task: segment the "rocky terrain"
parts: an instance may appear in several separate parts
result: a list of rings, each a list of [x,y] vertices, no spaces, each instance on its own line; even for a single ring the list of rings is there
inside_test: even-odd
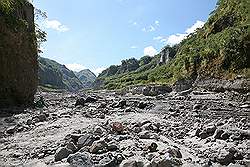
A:
[[[11,116],[2,116],[0,122],[0,166],[49,167],[66,167],[75,166],[90,167],[94,166],[99,167],[162,167],[183,166],[188,167],[195,166],[200,167],[219,166],[242,167],[250,165],[250,133],[249,129],[250,95],[232,91],[214,92],[199,88],[192,88],[181,92],[171,91],[155,96],[147,96],[139,94],[110,91],[101,91],[86,93],[53,93],[37,92],[37,98],[41,96],[45,99],[46,106],[42,108],[31,108],[20,114]]]

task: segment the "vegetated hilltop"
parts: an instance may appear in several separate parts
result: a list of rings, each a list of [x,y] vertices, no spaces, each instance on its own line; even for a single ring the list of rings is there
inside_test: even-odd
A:
[[[71,91],[75,91],[83,88],[83,86],[81,82],[76,76],[73,71],[69,70],[65,65],[62,65],[53,60],[52,60],[45,58],[40,57],[38,58],[39,64],[39,71],[38,69],[39,83],[42,87],[43,86],[55,89],[63,89]]]
[[[74,72],[75,74],[79,79],[82,83],[85,88],[91,88],[93,83],[96,79],[96,75],[91,71],[88,69],[84,69],[84,70],[79,71],[81,72]]]
[[[38,72],[39,80],[39,84],[42,86],[54,89],[63,89],[71,91],[76,91],[82,89],[91,88],[93,83],[94,82],[96,78],[95,74],[88,69],[83,70],[79,72],[74,72],[70,70],[64,65],[60,64],[56,61],[41,57],[38,58],[39,66]]]
[[[179,44],[171,47],[170,46],[166,46],[161,53],[152,58],[148,57],[144,57],[140,60],[132,59],[122,61],[122,65],[118,66],[111,66],[99,75],[95,83],[96,88],[116,89],[131,85],[156,83],[159,84],[171,84],[182,79],[190,79],[198,76],[225,79],[233,79],[240,74],[247,78],[250,78],[250,38],[249,17],[250,5],[248,0],[219,0],[215,10],[211,12],[210,16],[203,28],[197,29],[196,32],[191,34]],[[167,55],[164,52],[168,50],[170,59],[165,63],[161,63],[162,55]],[[146,59],[145,63],[140,63],[142,59]]]

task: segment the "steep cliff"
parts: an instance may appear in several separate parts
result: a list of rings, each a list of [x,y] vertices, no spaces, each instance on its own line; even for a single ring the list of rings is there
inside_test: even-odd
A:
[[[34,9],[32,5],[24,0],[10,1],[4,0],[0,2],[0,108],[15,106],[25,106],[30,104],[33,102],[33,98],[37,88],[37,51],[35,34],[34,21]]]
[[[39,80],[39,85],[48,87],[56,89],[63,89],[71,91],[76,91],[83,88],[83,86],[81,82],[76,76],[73,71],[69,70],[65,65],[60,64],[57,62],[56,61],[45,58],[40,57],[38,58],[39,64],[39,68],[38,72]]]

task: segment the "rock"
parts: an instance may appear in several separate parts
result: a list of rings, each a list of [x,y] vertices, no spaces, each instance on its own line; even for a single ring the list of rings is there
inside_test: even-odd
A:
[[[125,107],[127,102],[125,101],[127,100],[120,100],[116,106],[115,105],[116,109],[118,107],[122,108]]]
[[[199,137],[203,139],[207,138],[207,137],[211,136],[215,133],[216,129],[216,126],[212,125],[207,127],[205,129],[199,133]]]
[[[103,134],[105,130],[101,127],[100,126],[96,126],[94,129],[94,132],[93,133],[98,135],[102,135]]]
[[[198,110],[202,108],[202,105],[198,104],[196,104],[193,106],[193,110]]]
[[[66,147],[68,149],[72,151],[72,152],[76,152],[77,150],[77,148],[73,142],[71,142],[67,144]]]
[[[134,157],[132,157],[128,159],[123,161],[122,162],[120,165],[120,167],[144,167],[144,165],[145,165],[147,161],[143,159],[141,159]]]
[[[142,90],[142,94],[146,96],[156,96],[161,94],[165,94],[171,92],[172,90],[172,88],[168,86],[160,85],[151,85],[149,86],[145,86]]]
[[[56,152],[55,157],[55,161],[60,161],[65,158],[66,158],[71,154],[73,153],[72,150],[70,150],[64,147],[59,148]]]
[[[9,134],[14,134],[16,129],[16,126],[12,126],[8,128],[7,127],[6,133]]]
[[[144,139],[150,139],[151,138],[151,134],[150,131],[146,131],[148,130],[144,131],[143,131],[138,134],[139,138]]]
[[[79,100],[78,98],[75,104],[75,108],[77,106],[84,106],[85,104],[85,99],[84,98],[80,98]]]
[[[157,157],[152,160],[151,163],[148,164],[144,167],[178,167],[182,166],[182,162],[178,159],[172,158],[167,158],[163,156],[159,156],[161,157]]]
[[[124,125],[123,127],[122,123],[118,122],[114,122],[112,125],[112,130],[118,133],[119,134],[121,134],[124,130]]]
[[[96,154],[100,154],[104,153],[108,151],[107,147],[108,147],[107,143],[105,141],[99,140],[101,141],[96,141],[91,145],[89,150],[90,152],[91,153]]]
[[[158,145],[157,144],[153,142],[153,143],[150,144],[150,146],[148,146],[148,150],[151,152],[156,152],[157,150]]]
[[[169,150],[168,148],[168,152],[170,156],[170,157],[175,158],[182,158],[182,155],[179,148],[170,148]]]
[[[229,165],[230,163],[234,163],[236,159],[237,160],[243,160],[244,158],[244,157],[241,152],[240,152],[234,148],[230,148],[228,152],[224,150],[222,150],[218,157],[215,157],[215,160],[221,164],[224,165]]]
[[[147,107],[147,103],[141,102],[138,104],[138,108],[143,109],[145,109]]]
[[[97,99],[93,97],[89,96],[85,99],[85,103],[92,103],[97,101]]]
[[[217,129],[215,132],[213,137],[216,139],[221,139],[221,136],[224,132],[225,131],[221,129]]]
[[[101,159],[97,167],[116,167],[117,163],[116,165],[116,159],[115,158],[107,157],[103,157],[105,158]]]
[[[119,148],[117,144],[113,143],[112,144],[108,144],[108,148],[107,146],[108,151],[115,151],[119,149],[117,148]]]
[[[95,140],[94,136],[90,134],[86,134],[82,136],[78,139],[77,144],[77,146],[79,149],[85,146],[91,146]]]
[[[81,152],[83,153],[76,152],[78,153],[72,154],[67,158],[67,162],[73,167],[93,167],[94,165],[91,159],[90,154],[86,152]]]

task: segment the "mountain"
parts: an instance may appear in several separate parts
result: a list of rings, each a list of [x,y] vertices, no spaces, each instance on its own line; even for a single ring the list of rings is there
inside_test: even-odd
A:
[[[56,89],[63,89],[71,91],[76,91],[85,87],[83,85],[82,83],[77,77],[74,73],[74,72],[70,70],[64,65],[62,65],[53,60],[52,60],[45,58],[40,57],[38,58],[39,66],[38,73],[39,81],[39,85]]]
[[[91,71],[89,69],[85,69],[79,72],[74,72],[76,76],[77,76],[84,86],[86,88],[91,88],[93,83],[96,79],[96,75]]]
[[[209,18],[203,27],[191,34],[179,44],[174,46],[167,46],[157,55],[150,59],[144,64],[138,65],[139,60],[127,61],[123,61],[122,65],[110,67],[100,74],[94,84],[96,88],[116,89],[125,87],[131,85],[156,83],[159,84],[172,84],[180,80],[194,80],[197,76],[224,79],[233,79],[240,75],[250,79],[250,19],[249,17],[250,5],[248,0],[219,0],[214,11],[211,12]],[[131,68],[131,62],[133,68]]]

